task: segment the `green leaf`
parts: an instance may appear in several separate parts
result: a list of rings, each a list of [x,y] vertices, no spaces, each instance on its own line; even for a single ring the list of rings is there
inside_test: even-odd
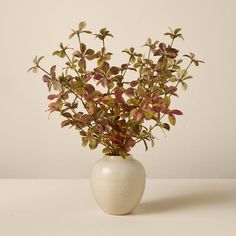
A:
[[[181,30],[181,28],[177,28],[174,30],[174,34],[178,34]]]
[[[92,138],[90,138],[89,141],[89,145],[90,149],[92,149],[93,150],[94,148],[95,150],[98,145],[98,141],[96,139]]]
[[[111,151],[111,149],[107,147],[103,148],[102,152],[106,154],[109,154]]]
[[[83,43],[81,43],[80,46],[80,50],[83,55],[86,50],[86,45]]]
[[[172,82],[177,82],[178,79],[177,78],[175,75],[171,75],[173,76],[170,76],[169,81]]]
[[[87,55],[92,56],[94,54],[94,50],[92,49],[87,49],[85,53]]]
[[[39,63],[44,57],[45,56],[43,56],[42,56],[38,58],[38,65]]]
[[[63,51],[54,51],[52,55],[55,55],[59,57],[64,58],[65,56],[65,52]]]
[[[171,113],[168,114],[168,119],[170,123],[170,124],[174,126],[176,124],[176,120],[175,116]]]
[[[86,22],[84,21],[83,21],[79,23],[79,29],[80,31],[84,30],[86,26]]]
[[[69,35],[69,39],[72,39],[76,34],[77,36],[77,32],[74,32]]]
[[[88,143],[88,137],[82,137],[82,146],[85,147]]]
[[[37,73],[38,71],[38,67],[33,67],[32,70],[33,73]]]
[[[145,151],[149,150],[148,149],[148,146],[146,140],[144,138],[143,140],[145,147]]]
[[[187,83],[186,83],[183,81],[181,81],[182,88],[185,92],[186,91],[188,87]]]

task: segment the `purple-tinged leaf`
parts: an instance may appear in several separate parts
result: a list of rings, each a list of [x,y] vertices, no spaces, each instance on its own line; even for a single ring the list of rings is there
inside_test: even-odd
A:
[[[183,114],[180,110],[174,109],[175,110],[171,110],[170,113],[177,115],[183,115]]]
[[[48,95],[47,99],[48,97],[48,100],[53,100],[59,96],[54,94],[53,94],[49,94],[51,95]]]

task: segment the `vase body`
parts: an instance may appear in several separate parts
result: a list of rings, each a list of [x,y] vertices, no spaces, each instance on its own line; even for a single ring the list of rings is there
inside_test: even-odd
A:
[[[140,201],[142,197],[145,187],[146,177],[145,170],[142,164],[138,161],[131,156],[133,155],[128,155],[125,159],[120,156],[116,156],[104,155],[95,165],[92,170],[91,176],[91,180],[92,190],[94,194],[96,200],[98,204],[103,210],[106,213],[114,215],[123,215],[132,213]]]

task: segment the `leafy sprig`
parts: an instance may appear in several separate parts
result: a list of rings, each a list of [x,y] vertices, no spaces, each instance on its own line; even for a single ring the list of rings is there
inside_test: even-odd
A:
[[[65,46],[61,42],[58,49],[52,54],[65,60],[65,65],[59,73],[55,65],[51,66],[48,71],[41,66],[41,61],[44,57],[35,57],[33,61],[34,65],[28,71],[37,72],[39,68],[43,73],[42,80],[46,83],[50,93],[48,96],[50,103],[47,110],[51,113],[58,112],[63,119],[61,127],[71,126],[78,130],[82,138],[82,146],[88,145],[90,149],[94,149],[100,144],[104,146],[103,152],[107,154],[126,156],[135,145],[142,141],[147,151],[149,141],[153,147],[155,138],[153,131],[157,126],[162,130],[170,130],[171,126],[176,125],[176,117],[183,114],[180,110],[171,107],[172,96],[178,97],[179,84],[185,91],[187,88],[187,81],[193,77],[187,73],[192,65],[198,66],[202,61],[197,59],[193,53],[185,54],[184,57],[179,56],[180,52],[173,45],[175,40],[179,38],[183,38],[180,27],[165,33],[172,41],[168,44],[157,40],[153,41],[149,38],[143,45],[149,49],[146,57],[144,53],[137,52],[133,47],[121,51],[128,55],[128,62],[117,66],[111,64],[112,53],[106,48],[105,41],[108,37],[113,37],[109,30],[102,28],[94,37],[102,41],[102,47],[98,51],[87,46],[81,39],[81,34],[86,34],[93,35],[91,31],[86,30],[86,22],[81,22],[76,30],[73,30],[69,38],[77,37],[79,41],[79,47],[75,49]],[[129,81],[126,77],[127,70],[133,71],[133,80]],[[185,57],[190,60],[186,68],[181,67]],[[91,66],[90,61],[95,61],[97,66]]]

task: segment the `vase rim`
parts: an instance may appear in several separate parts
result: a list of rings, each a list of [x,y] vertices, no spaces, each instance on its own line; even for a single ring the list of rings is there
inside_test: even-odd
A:
[[[133,158],[132,154],[129,154],[124,158],[120,155],[114,155],[104,154],[104,158],[105,157],[112,159],[119,158],[126,159],[129,158]]]

